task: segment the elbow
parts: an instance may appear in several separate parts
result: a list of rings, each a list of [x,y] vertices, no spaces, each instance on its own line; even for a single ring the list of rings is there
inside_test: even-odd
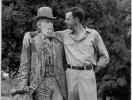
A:
[[[108,53],[106,56],[106,66],[108,64],[110,59]]]

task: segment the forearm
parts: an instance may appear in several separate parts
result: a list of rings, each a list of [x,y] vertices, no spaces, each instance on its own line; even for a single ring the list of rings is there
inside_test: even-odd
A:
[[[109,59],[108,52],[104,50],[104,53],[103,51],[102,53],[103,50],[99,50],[99,56],[95,70],[96,75],[100,70],[104,69],[104,67],[106,67],[109,61]]]
[[[62,33],[56,32],[55,31],[52,35],[52,37],[62,43],[63,43],[63,38],[61,34]]]
[[[23,46],[21,56],[21,61],[19,69],[18,81],[18,85],[20,86],[24,86],[28,85],[30,73],[30,52],[29,48],[31,47],[25,48]]]
[[[103,40],[99,34],[99,33],[96,32],[95,37],[95,43],[94,41],[95,45],[95,48],[98,55],[97,67],[98,66],[104,66],[104,67],[108,64],[109,60],[109,56],[107,50],[103,41]]]
[[[21,68],[19,69],[19,73],[18,78],[17,78],[19,82],[18,83],[17,85],[20,86],[27,86],[29,82],[29,74],[30,76],[29,72],[29,68],[28,70],[27,65],[25,65],[21,66]]]

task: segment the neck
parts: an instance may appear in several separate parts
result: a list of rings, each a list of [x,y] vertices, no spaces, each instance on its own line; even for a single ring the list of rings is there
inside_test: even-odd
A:
[[[78,25],[74,26],[73,31],[74,34],[78,35],[84,31],[85,29],[82,24],[78,23],[80,24],[76,24]]]

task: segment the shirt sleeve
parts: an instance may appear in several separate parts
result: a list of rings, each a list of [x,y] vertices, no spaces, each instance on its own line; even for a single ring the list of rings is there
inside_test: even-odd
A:
[[[61,42],[63,43],[64,41],[64,36],[65,32],[63,31],[56,31],[54,34],[55,39],[56,39]]]
[[[108,64],[109,60],[109,56],[107,50],[103,41],[101,37],[97,31],[95,33],[95,39],[94,43],[96,48],[96,53],[97,51],[98,57],[97,66],[104,66],[104,67]]]
[[[21,60],[19,70],[18,79],[17,77],[18,81],[18,85],[17,83],[18,87],[22,87],[21,88],[25,86],[28,86],[30,74],[30,68],[31,62],[30,64],[31,60],[30,47],[31,49],[30,45],[28,48],[25,48],[23,45],[21,55]]]

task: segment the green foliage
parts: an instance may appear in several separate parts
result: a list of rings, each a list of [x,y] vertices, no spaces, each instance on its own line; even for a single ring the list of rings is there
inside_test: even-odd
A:
[[[19,67],[20,61],[20,56],[23,37],[25,32],[35,30],[35,24],[32,19],[35,15],[36,17],[37,10],[39,7],[44,6],[49,6],[53,9],[53,13],[57,18],[54,23],[54,27],[56,31],[58,30],[62,30],[66,28],[66,27],[64,23],[65,12],[64,14],[65,9],[69,7],[76,6],[82,7],[85,11],[85,16],[84,25],[88,26],[88,27],[96,29],[99,32],[103,39],[110,56],[110,61],[107,67],[100,74],[98,78],[97,76],[99,94],[104,95],[102,96],[114,95],[118,96],[118,92],[120,91],[124,91],[126,93],[125,96],[131,94],[129,93],[130,85],[130,69],[131,61],[130,63],[131,51],[131,31],[130,27],[131,25],[130,21],[131,19],[130,15],[131,13],[130,4],[130,0],[2,0],[2,70],[9,72],[12,77],[17,74],[17,71]],[[106,77],[106,76],[110,76],[111,77]]]

